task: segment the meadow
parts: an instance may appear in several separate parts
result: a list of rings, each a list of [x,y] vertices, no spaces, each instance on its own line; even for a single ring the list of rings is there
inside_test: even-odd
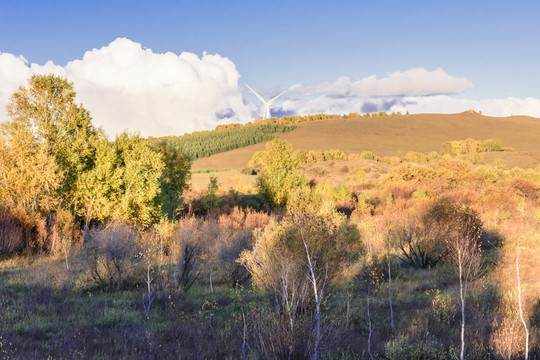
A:
[[[267,141],[260,120],[231,143],[236,148],[193,161],[178,148],[178,141],[156,141],[125,133],[110,141],[92,123],[84,108],[74,103],[73,85],[52,76],[34,76],[27,85],[42,96],[31,98],[23,87],[8,108],[11,119],[0,127],[0,264],[0,358],[5,359],[422,359],[534,359],[540,357],[540,166],[540,120],[526,117],[492,118],[473,112],[450,115],[441,114],[295,117],[268,120],[268,124],[297,127],[273,127],[275,138]],[[51,97],[67,110],[56,123],[48,121]],[[219,128],[202,137],[222,139],[244,127]],[[258,137],[258,144],[238,148]]]

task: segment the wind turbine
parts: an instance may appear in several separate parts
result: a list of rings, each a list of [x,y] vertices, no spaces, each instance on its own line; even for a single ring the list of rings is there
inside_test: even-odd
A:
[[[267,101],[266,101],[256,92],[252,89],[246,84],[246,87],[254,93],[264,105],[263,115],[262,119],[265,120],[271,117],[270,110],[270,106],[273,105],[273,102],[288,90],[284,91],[278,94],[278,95]]]

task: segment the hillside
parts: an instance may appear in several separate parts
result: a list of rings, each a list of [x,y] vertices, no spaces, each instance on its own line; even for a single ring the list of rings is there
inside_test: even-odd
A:
[[[319,149],[324,150],[339,149],[347,153],[358,153],[368,150],[379,156],[395,155],[397,151],[414,151],[423,152],[438,151],[444,142],[469,138],[482,139],[493,138],[500,139],[504,146],[512,147],[517,151],[509,153],[496,153],[486,156],[487,161],[502,158],[507,162],[508,166],[535,167],[540,164],[540,119],[524,116],[500,117],[490,117],[469,111],[457,114],[424,114],[321,120],[297,124],[297,130],[277,135],[277,136],[291,143],[295,149]],[[264,150],[265,142],[254,145],[214,155],[207,158],[196,160],[193,164],[193,170],[210,169],[241,169],[246,165],[255,151]]]

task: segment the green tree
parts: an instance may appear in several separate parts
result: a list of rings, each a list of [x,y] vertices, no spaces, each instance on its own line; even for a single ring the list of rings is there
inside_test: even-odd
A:
[[[207,194],[204,196],[203,201],[204,206],[208,209],[216,209],[219,207],[220,203],[220,199],[218,195],[217,194],[218,188],[219,190],[218,180],[216,176],[211,176],[209,182],[207,189]]]
[[[164,164],[164,168],[160,180],[162,211],[171,219],[175,217],[180,206],[182,193],[188,186],[188,182],[190,178],[190,173],[191,163],[188,157],[186,156],[176,147],[172,143],[162,140],[163,141],[149,143],[153,150],[161,154]]]
[[[89,112],[75,102],[74,84],[63,78],[50,74],[32,76],[26,87],[20,87],[13,95],[6,109],[11,120],[0,125],[0,199],[18,205],[53,216],[63,210],[79,215],[85,223],[85,233],[91,220],[117,219],[146,226],[161,217],[161,210],[174,214],[189,175],[189,160],[173,148],[161,148],[154,152],[140,136],[123,133],[110,143],[103,132],[92,125]]]
[[[113,146],[116,153],[116,165],[119,172],[120,182],[118,197],[115,202],[114,212],[113,216],[129,223],[133,223],[147,226],[160,217],[161,204],[160,203],[160,180],[164,167],[161,155],[153,151],[139,135],[131,136],[124,132],[114,141]]]
[[[121,193],[122,175],[122,169],[118,160],[118,154],[114,146],[106,138],[102,137],[96,144],[96,150],[93,168],[83,173],[79,176],[77,185],[78,191],[76,199],[76,206],[79,214],[85,223],[84,228],[84,235],[87,234],[89,224],[92,219],[102,221],[111,217],[113,213]]]
[[[98,220],[115,219],[138,225],[147,226],[160,217],[164,201],[162,195],[164,173],[169,174],[174,173],[174,169],[166,169],[162,154],[151,149],[145,140],[138,135],[130,135],[124,132],[112,143],[103,138],[97,143],[94,167],[80,176],[78,185],[79,191],[77,198],[79,213],[85,220],[85,234],[90,220]],[[185,183],[185,178],[187,171],[182,170],[183,177],[178,177],[175,181],[180,184]]]
[[[294,188],[307,184],[305,178],[299,170],[300,165],[293,155],[292,146],[283,140],[275,139],[267,143],[265,152],[261,155],[260,162],[262,165],[262,170],[257,180],[257,185],[260,193],[264,201],[270,206],[282,206],[286,205],[289,194]]]
[[[28,146],[35,148],[40,148],[54,159],[61,175],[55,196],[61,208],[69,208],[73,206],[73,199],[77,192],[77,180],[81,173],[92,168],[95,150],[94,142],[100,131],[92,126],[89,112],[81,105],[75,104],[75,92],[72,83],[63,78],[51,74],[46,75],[33,75],[29,80],[28,87],[20,87],[12,96],[6,108],[11,120],[3,124],[2,131],[10,141],[15,138],[25,137]]]
[[[49,155],[45,145],[35,143],[28,129],[23,128],[16,132],[9,132],[11,123],[2,123],[0,127],[0,200],[18,206],[33,210],[50,209],[55,205],[55,192],[61,181],[62,175],[53,157]]]

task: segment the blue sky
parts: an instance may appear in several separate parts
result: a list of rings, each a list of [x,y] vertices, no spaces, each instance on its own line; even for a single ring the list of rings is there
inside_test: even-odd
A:
[[[344,76],[357,81],[373,75],[380,79],[392,73],[418,68],[430,71],[441,68],[451,77],[464,78],[475,84],[463,90],[450,92],[453,100],[464,99],[467,105],[490,99],[525,98],[540,98],[539,76],[540,52],[540,3],[535,1],[251,1],[47,1],[4,0],[0,4],[0,52],[24,57],[28,62],[42,65],[49,61],[61,67],[76,59],[82,59],[86,51],[105,47],[118,38],[126,38],[157,53],[193,53],[199,57],[205,52],[228,58],[234,65],[239,76],[238,85],[246,103],[256,103],[256,99],[243,90],[246,83],[268,95],[298,84],[307,86],[336,80]],[[307,107],[291,105],[282,109],[287,114]],[[301,95],[291,96],[288,100],[298,100]],[[536,108],[534,103],[526,105],[525,109]],[[322,94],[311,95],[314,100]]]

